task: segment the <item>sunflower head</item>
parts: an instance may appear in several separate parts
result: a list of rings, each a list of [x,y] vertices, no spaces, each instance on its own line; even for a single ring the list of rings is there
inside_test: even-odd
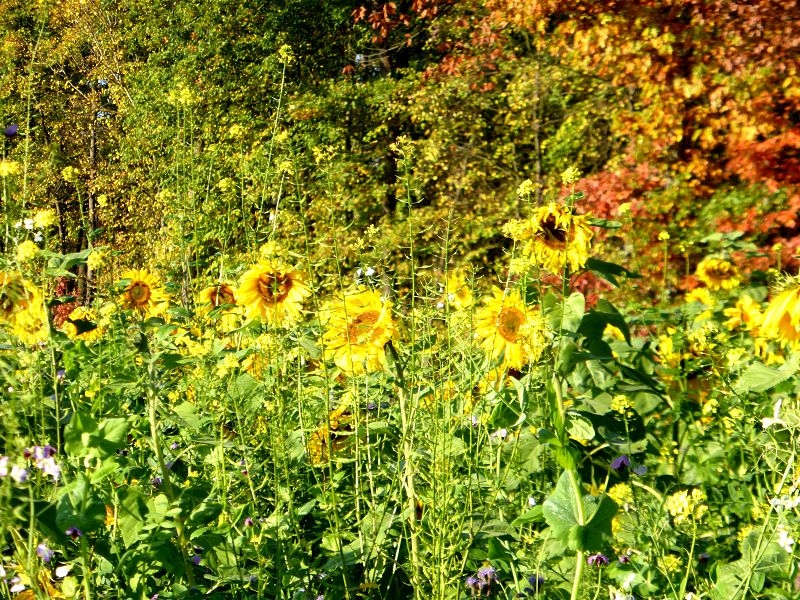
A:
[[[738,287],[741,281],[741,276],[737,267],[729,261],[723,259],[712,257],[707,257],[698,264],[696,275],[711,291],[722,290],[729,290]]]
[[[13,321],[15,314],[25,310],[31,305],[35,290],[29,283],[25,281],[19,273],[13,272],[0,272],[0,320],[7,322]]]
[[[355,374],[381,370],[386,365],[385,346],[389,341],[398,337],[398,332],[392,318],[391,303],[381,300],[378,291],[368,290],[339,298],[326,308],[326,330],[323,336],[326,357],[333,360],[341,370]]]
[[[476,338],[490,360],[499,361],[502,367],[510,369],[519,369],[526,365],[539,359],[546,346],[546,330],[545,323],[538,310],[525,305],[518,290],[507,292],[495,287],[491,296],[484,299],[484,306],[477,312],[475,334]]]
[[[452,309],[459,310],[471,307],[473,303],[473,295],[470,286],[463,275],[459,273],[449,274],[444,285],[444,300]]]
[[[566,267],[571,271],[576,271],[584,266],[589,256],[590,243],[593,233],[589,227],[586,217],[574,214],[565,206],[555,203],[551,203],[546,206],[535,209],[529,221],[509,224],[506,228],[506,233],[516,240],[525,242],[523,252],[529,262],[556,274],[561,274]]]
[[[768,338],[779,339],[781,343],[794,346],[800,345],[800,277],[782,283],[782,289],[769,303],[763,315],[761,326],[761,333]]]
[[[163,314],[168,306],[168,299],[166,293],[155,276],[145,270],[133,269],[122,273],[122,280],[125,286],[120,295],[123,308],[134,311],[141,316],[149,317]]]
[[[201,291],[199,295],[199,302],[204,305],[209,306],[213,309],[228,304],[237,304],[233,290],[228,284],[220,283],[220,284],[208,287]]]
[[[93,342],[101,339],[104,333],[104,329],[97,324],[100,319],[99,314],[92,308],[84,306],[76,306],[64,320],[61,326],[61,330],[71,339],[76,340],[76,339],[83,340],[87,342]]]
[[[301,272],[294,270],[277,260],[265,259],[252,266],[242,277],[236,296],[239,303],[245,307],[249,318],[259,317],[274,325],[284,324],[298,320],[301,315],[302,301],[312,294],[305,282],[305,275]]]

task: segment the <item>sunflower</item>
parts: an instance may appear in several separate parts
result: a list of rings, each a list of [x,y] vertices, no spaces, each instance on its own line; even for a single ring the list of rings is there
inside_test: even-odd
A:
[[[200,305],[211,309],[217,308],[223,305],[230,304],[235,305],[236,301],[234,293],[232,289],[228,284],[220,283],[206,288],[199,293],[199,301]]]
[[[491,361],[500,361],[500,366],[507,369],[519,369],[526,365],[539,359],[546,345],[545,324],[538,310],[526,306],[517,289],[506,293],[499,288],[495,287],[491,296],[484,299],[484,305],[476,314],[475,336]]]
[[[13,324],[16,314],[29,308],[35,296],[35,288],[28,283],[18,272],[0,272],[0,320]]]
[[[41,292],[37,289],[30,287],[27,292],[26,307],[14,313],[10,331],[17,338],[25,345],[38,345],[46,342],[49,337],[49,326],[46,310]]]
[[[198,312],[201,316],[206,317],[213,311],[224,305],[226,308],[216,313],[217,325],[224,330],[232,330],[237,328],[240,324],[240,318],[241,308],[235,306],[236,302],[234,291],[228,284],[222,283],[203,289],[198,295]]]
[[[141,316],[156,316],[162,314],[168,306],[168,297],[156,278],[146,270],[132,269],[122,273],[121,279],[128,282],[121,294],[121,303],[123,308],[135,311]]]
[[[277,325],[300,319],[302,301],[312,293],[305,283],[305,276],[302,272],[296,271],[276,260],[264,259],[251,267],[243,276],[236,294],[237,301],[245,307],[249,318],[259,316],[270,324]]]
[[[368,290],[339,298],[326,309],[327,316],[326,331],[323,335],[326,359],[332,359],[337,366],[344,371],[356,374],[377,371],[386,366],[385,345],[391,340],[397,338],[398,332],[392,319],[390,302],[382,301],[378,292]]]
[[[800,339],[800,279],[793,282],[780,293],[770,301],[763,315],[761,330],[766,337],[780,339],[783,344],[796,345]]]
[[[62,324],[61,329],[70,339],[76,339],[91,343],[101,338],[105,332],[104,328],[97,324],[100,319],[98,312],[92,308],[83,306],[78,306],[71,311]]]
[[[445,304],[454,310],[459,310],[471,307],[473,303],[473,296],[472,291],[463,274],[457,273],[451,273],[448,277],[444,285],[443,293]]]
[[[731,331],[740,327],[752,331],[757,330],[763,318],[759,304],[750,296],[746,294],[738,299],[734,307],[724,309],[723,313],[728,319],[725,324]]]
[[[353,416],[348,403],[342,403],[328,415],[327,423],[323,424],[310,435],[307,445],[307,455],[312,466],[325,466],[332,454],[340,451],[345,447],[348,438],[353,432],[352,424]]]
[[[741,281],[741,276],[737,267],[727,260],[711,257],[707,257],[698,264],[696,271],[696,275],[700,281],[706,285],[711,291],[736,289]]]
[[[593,234],[589,227],[586,217],[574,214],[565,206],[552,202],[546,206],[535,209],[530,219],[509,223],[504,229],[507,235],[520,242],[524,242],[523,252],[531,263],[557,274],[562,273],[567,266],[572,271],[576,271],[583,267],[588,260],[590,244]]]

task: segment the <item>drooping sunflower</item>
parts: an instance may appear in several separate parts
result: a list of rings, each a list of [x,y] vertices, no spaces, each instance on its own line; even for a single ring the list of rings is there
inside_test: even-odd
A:
[[[392,318],[391,302],[381,300],[379,292],[368,290],[347,295],[334,301],[325,311],[327,320],[325,333],[323,335],[326,359],[332,359],[337,366],[344,371],[355,374],[378,371],[386,366],[385,344],[398,337],[398,331]]]
[[[589,257],[590,242],[593,236],[586,217],[575,214],[566,206],[551,201],[548,205],[535,209],[529,220],[514,223],[505,229],[507,235],[524,243],[523,252],[531,263],[556,274],[561,274],[567,266],[571,272],[577,271],[585,265]]]
[[[778,338],[783,344],[796,345],[800,340],[800,278],[792,282],[770,301],[763,315],[761,326],[761,331],[767,338]]]
[[[0,272],[0,320],[4,321],[8,323],[13,323],[16,314],[29,308],[34,299],[35,289],[16,272]]]
[[[723,259],[712,257],[707,257],[698,264],[696,271],[696,277],[702,282],[712,291],[723,290],[729,290],[738,287],[741,281],[741,276],[737,267],[729,261]]]
[[[132,310],[144,317],[157,316],[164,313],[168,306],[168,296],[156,277],[146,270],[140,269],[131,269],[122,273],[121,279],[128,282],[120,295],[121,304],[124,309]]]
[[[208,287],[201,291],[198,296],[199,303],[201,306],[210,310],[227,304],[236,305],[236,299],[232,288],[227,283],[221,283],[216,285]]]
[[[232,330],[237,328],[242,323],[240,322],[242,309],[236,306],[236,298],[233,290],[227,283],[222,283],[205,288],[198,295],[198,314],[206,318],[211,312],[220,307],[227,306],[225,310],[216,312],[216,325],[223,330]]]
[[[78,339],[90,343],[101,339],[105,332],[105,328],[99,325],[100,316],[94,308],[83,306],[78,306],[72,310],[66,318],[61,326],[61,330],[72,340]]]
[[[546,345],[546,329],[544,321],[538,310],[525,304],[518,290],[513,290],[506,293],[502,289],[495,287],[491,296],[484,298],[484,306],[476,313],[475,336],[481,347],[492,361],[499,361],[501,367],[509,369],[520,369],[525,365],[536,361],[541,357]]]
[[[236,299],[246,310],[249,318],[260,317],[271,324],[280,325],[300,319],[302,302],[312,293],[305,282],[305,275],[276,260],[265,259],[260,261],[243,274],[240,285],[236,292]]]
[[[346,445],[348,438],[353,432],[352,425],[353,415],[348,404],[344,403],[328,414],[328,420],[310,435],[307,444],[307,453],[310,464],[317,467],[325,466],[333,454],[342,450]]]

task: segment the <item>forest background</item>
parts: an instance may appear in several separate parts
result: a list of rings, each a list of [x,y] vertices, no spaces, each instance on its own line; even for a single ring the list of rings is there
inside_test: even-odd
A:
[[[670,232],[669,257],[677,265],[665,283],[671,292],[694,284],[684,278],[711,247],[738,250],[753,269],[765,268],[775,248],[789,266],[800,242],[796,214],[800,201],[800,80],[794,3],[706,1],[641,3],[414,0],[410,2],[289,1],[273,2],[67,2],[3,2],[0,107],[5,124],[19,124],[19,135],[6,141],[5,156],[25,162],[25,173],[14,203],[4,205],[5,230],[30,208],[56,208],[60,251],[74,252],[99,244],[124,252],[124,264],[154,264],[185,279],[216,272],[225,258],[272,238],[291,247],[298,238],[298,210],[318,238],[313,259],[325,266],[332,229],[337,229],[344,256],[355,262],[355,242],[370,225],[380,229],[378,258],[401,269],[405,214],[397,205],[407,194],[398,178],[398,137],[413,175],[410,196],[419,230],[416,250],[435,270],[442,230],[449,230],[455,263],[492,265],[502,253],[501,223],[526,211],[517,187],[529,178],[535,204],[559,195],[561,172],[573,165],[585,175],[579,186],[587,196],[577,210],[613,221],[620,205],[630,208],[639,235],[635,241],[606,234],[604,254],[622,261],[634,256],[644,272],[662,262],[658,232]],[[662,297],[645,278],[634,284],[645,296]],[[64,167],[77,170],[65,180]],[[596,286],[589,274],[584,289]]]

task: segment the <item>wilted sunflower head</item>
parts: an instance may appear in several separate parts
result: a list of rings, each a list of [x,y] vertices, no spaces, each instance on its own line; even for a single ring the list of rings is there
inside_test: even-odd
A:
[[[737,267],[727,260],[713,257],[707,257],[698,264],[696,271],[696,275],[700,281],[704,283],[709,289],[714,291],[722,289],[727,290],[733,289],[737,287],[741,281],[741,276]]]
[[[167,297],[157,278],[144,269],[133,269],[123,272],[121,279],[126,284],[121,293],[121,303],[123,308],[134,311],[142,316],[155,316],[161,314],[166,310],[168,302]]]
[[[61,329],[70,339],[79,339],[88,342],[92,342],[101,339],[106,330],[98,325],[100,318],[99,314],[93,308],[84,306],[78,306],[71,311],[62,324]]]
[[[260,261],[243,274],[236,296],[239,303],[246,308],[249,317],[261,317],[271,324],[285,324],[300,318],[303,300],[312,293],[305,282],[305,274],[295,270],[277,260],[266,259]]]
[[[0,319],[8,322],[12,320],[15,314],[28,308],[31,304],[34,293],[33,287],[25,281],[19,273],[13,272],[0,272]]]
[[[589,256],[590,241],[593,235],[585,216],[574,215],[568,207],[555,203],[551,203],[546,206],[535,209],[530,220],[530,238],[524,249],[533,263],[553,273],[560,274],[568,267],[570,271],[577,271],[585,265]]]

